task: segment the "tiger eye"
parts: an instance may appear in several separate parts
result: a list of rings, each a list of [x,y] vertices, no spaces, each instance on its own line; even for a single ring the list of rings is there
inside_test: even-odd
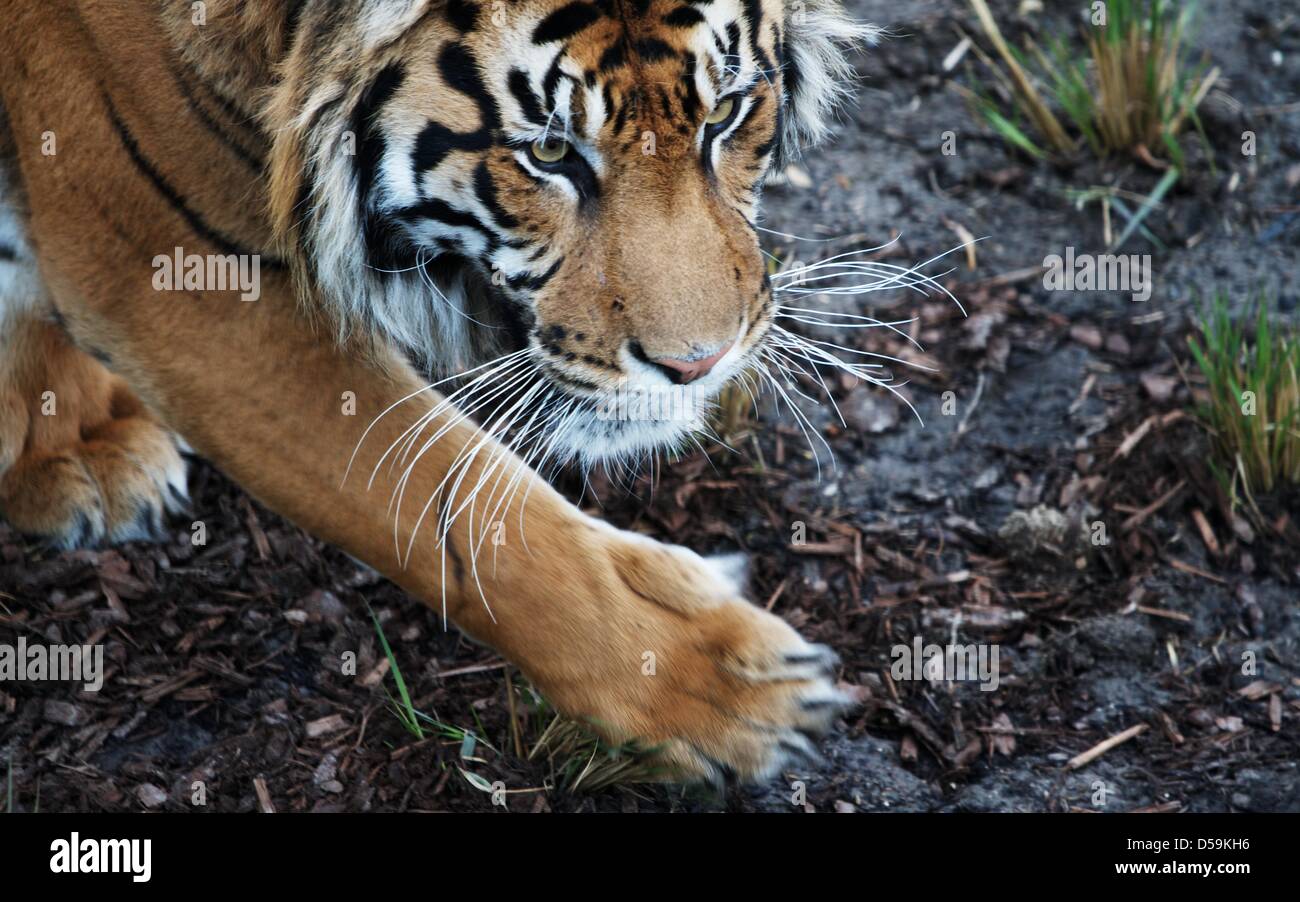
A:
[[[568,142],[560,138],[547,137],[547,138],[533,142],[530,149],[534,158],[540,162],[549,164],[558,163],[567,155],[570,147]]]
[[[705,123],[711,125],[715,125],[725,121],[731,114],[734,108],[735,102],[734,98],[729,97],[722,100],[710,113],[706,118]]]

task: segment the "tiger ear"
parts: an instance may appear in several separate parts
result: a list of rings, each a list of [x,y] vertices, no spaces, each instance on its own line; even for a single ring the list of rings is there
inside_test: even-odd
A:
[[[875,44],[881,35],[878,28],[852,19],[844,11],[839,0],[785,0],[783,74],[785,102],[779,163],[798,157],[801,150],[824,140],[832,129],[837,112],[852,95],[856,73],[849,54],[862,47]]]

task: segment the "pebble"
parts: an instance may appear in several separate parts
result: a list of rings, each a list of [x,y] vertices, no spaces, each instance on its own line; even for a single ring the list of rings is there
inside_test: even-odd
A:
[[[874,391],[865,388],[854,391],[841,405],[841,412],[848,426],[858,432],[869,434],[881,434],[893,428],[899,421],[899,402],[891,396],[885,397]]]
[[[164,804],[167,800],[167,794],[159,787],[150,783],[146,783],[139,786],[136,790],[136,795],[138,799],[146,808],[153,809],[157,808]]]
[[[46,700],[44,707],[44,716],[46,721],[52,723],[70,727],[79,725],[83,720],[83,711],[79,706],[66,702],[54,700]]]

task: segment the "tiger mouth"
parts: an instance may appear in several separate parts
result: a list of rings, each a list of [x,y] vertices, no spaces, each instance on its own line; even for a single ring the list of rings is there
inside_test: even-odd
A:
[[[452,393],[457,407],[473,419],[486,434],[521,457],[535,469],[548,474],[573,461],[585,468],[642,460],[658,452],[679,450],[697,434],[709,432],[708,420],[722,388],[734,380],[734,375],[707,385],[640,386],[624,379],[610,389],[591,384],[578,388],[570,376],[558,380],[535,346],[527,343],[506,353]]]
[[[709,433],[709,420],[721,390],[747,368],[757,348],[747,351],[725,372],[701,382],[682,385],[641,385],[624,374],[612,385],[602,385],[556,366],[539,344],[523,330],[502,328],[492,356],[437,385],[453,417],[471,420],[495,443],[502,445],[547,477],[572,462],[588,469],[601,465],[640,463],[657,453],[683,450],[695,435]]]

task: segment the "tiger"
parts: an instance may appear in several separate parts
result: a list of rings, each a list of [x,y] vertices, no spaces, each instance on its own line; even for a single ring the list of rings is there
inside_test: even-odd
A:
[[[498,651],[557,709],[613,743],[638,742],[679,780],[761,781],[808,757],[849,701],[835,680],[837,657],[744,597],[742,566],[613,526],[581,510],[544,478],[545,466],[633,463],[696,435],[724,386],[743,377],[779,333],[759,222],[762,188],[804,149],[826,139],[855,77],[853,54],[877,35],[829,0],[8,0],[0,34],[0,512],[14,529],[70,548],[154,537],[187,505],[186,455],[203,456],[271,510],[385,575],[471,638]],[[673,417],[626,416],[630,394],[674,392],[682,407]]]

